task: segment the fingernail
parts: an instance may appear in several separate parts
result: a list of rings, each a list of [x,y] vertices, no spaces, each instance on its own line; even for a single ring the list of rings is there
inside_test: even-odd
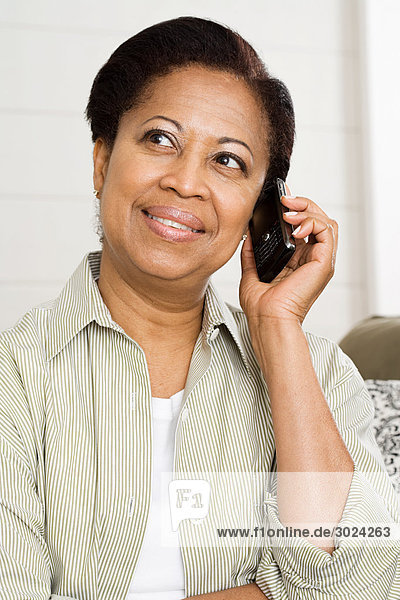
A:
[[[297,196],[289,195],[285,195],[281,197],[285,198],[291,200],[291,199],[295,199],[296,197]]]
[[[285,211],[284,214],[286,215],[293,216],[298,214],[298,212],[296,211]]]
[[[293,231],[292,235],[293,235],[297,234],[300,230],[301,229],[301,225],[299,226]]]

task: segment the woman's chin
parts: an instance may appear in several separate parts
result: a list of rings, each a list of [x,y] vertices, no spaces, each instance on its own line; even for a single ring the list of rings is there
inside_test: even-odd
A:
[[[149,276],[172,282],[177,281],[184,281],[185,279],[202,280],[206,275],[202,272],[201,265],[197,265],[193,264],[183,263],[182,260],[173,262],[157,260],[157,257],[152,257],[150,253],[143,262],[143,258],[139,261],[134,261],[136,265],[143,274]]]

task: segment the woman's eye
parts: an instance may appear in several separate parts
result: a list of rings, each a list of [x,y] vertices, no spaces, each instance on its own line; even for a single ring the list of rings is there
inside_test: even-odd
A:
[[[224,159],[225,161],[224,166],[229,166],[230,169],[231,168],[236,168],[229,165],[229,161],[231,161],[235,162],[237,166],[238,165],[240,170],[246,172],[246,168],[245,164],[241,160],[234,156],[229,154],[223,154],[218,157],[218,161],[220,159]]]
[[[168,136],[163,133],[163,132],[155,130],[151,130],[145,134],[145,138],[148,139],[157,145],[164,145],[166,144],[158,143],[157,139],[164,138],[170,142],[170,147],[172,146],[171,142]]]
[[[147,141],[148,139],[152,143],[159,146],[173,147],[171,140],[162,130],[152,129],[145,133],[143,139]],[[247,169],[246,165],[240,158],[230,154],[220,154],[217,158],[218,162],[222,159],[225,161],[221,164],[231,169],[244,171],[243,173],[247,174]],[[163,138],[170,143],[161,143]],[[233,165],[236,163],[236,166]]]

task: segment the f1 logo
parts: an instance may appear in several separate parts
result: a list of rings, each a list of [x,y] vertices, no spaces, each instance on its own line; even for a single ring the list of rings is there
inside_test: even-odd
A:
[[[209,508],[211,487],[209,482],[205,480],[188,479],[184,480],[172,480],[169,484],[169,493],[171,517],[171,522],[172,530],[176,531],[180,522],[186,519],[201,519],[207,516]]]

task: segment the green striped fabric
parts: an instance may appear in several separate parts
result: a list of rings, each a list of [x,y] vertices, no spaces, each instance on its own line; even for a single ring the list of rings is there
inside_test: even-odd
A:
[[[0,600],[37,600],[71,598],[78,600],[125,600],[141,549],[151,497],[152,442],[151,389],[144,351],[111,317],[96,283],[100,273],[101,250],[87,253],[57,298],[30,309],[14,326],[0,333]],[[185,420],[180,412],[175,437],[174,477],[181,479],[191,473],[267,473],[273,470],[274,441],[267,386],[252,349],[246,318],[242,310],[222,301],[211,281],[206,290],[202,328],[195,345],[183,397]],[[400,599],[399,543],[382,548],[361,549],[340,541],[332,556],[304,539],[296,547],[251,543],[231,547],[198,542],[208,531],[189,519],[180,522],[179,531],[187,597],[256,582],[269,599]],[[330,340],[305,331],[315,370],[333,415],[356,466],[342,523],[400,523],[399,505],[372,432],[373,404],[363,380],[351,360]],[[264,508],[265,523],[279,523],[274,486],[265,485],[255,501]],[[247,486],[225,486],[232,515],[240,515],[249,499]],[[158,577],[156,564],[149,578]]]

